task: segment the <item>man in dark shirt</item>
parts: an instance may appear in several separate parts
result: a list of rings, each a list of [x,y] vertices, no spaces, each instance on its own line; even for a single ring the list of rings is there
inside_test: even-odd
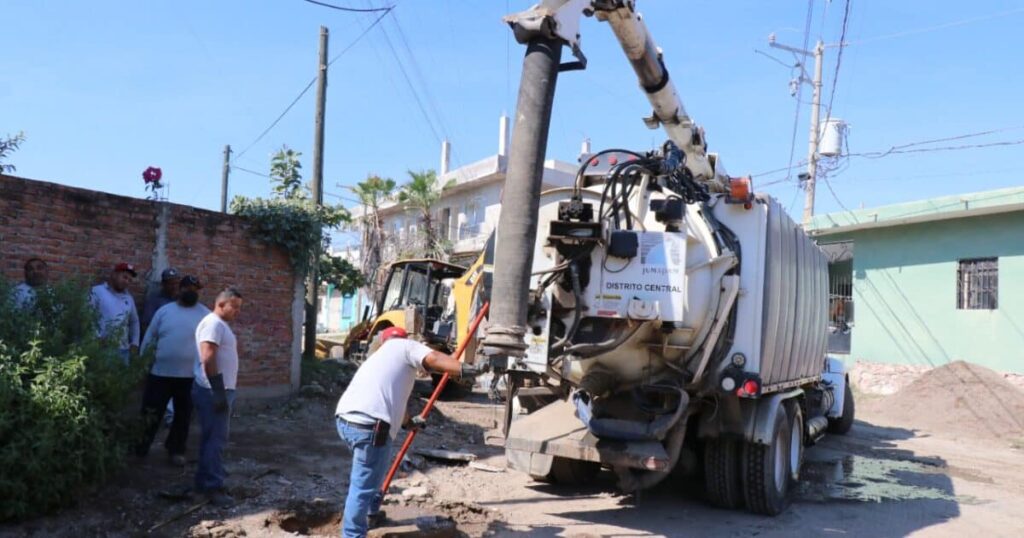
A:
[[[161,275],[161,287],[158,293],[147,295],[145,302],[141,322],[142,333],[146,331],[156,312],[159,308],[165,305],[176,301],[178,297],[180,281],[180,276],[176,269],[172,268],[168,268],[163,271]]]

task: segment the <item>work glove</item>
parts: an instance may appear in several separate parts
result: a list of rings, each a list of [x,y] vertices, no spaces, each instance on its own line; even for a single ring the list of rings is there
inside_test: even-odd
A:
[[[213,410],[217,413],[224,413],[228,411],[229,407],[226,390],[222,373],[209,378],[213,396]]]
[[[427,424],[426,419],[419,415],[416,415],[411,418],[407,429],[414,431],[420,431],[426,428]]]
[[[471,364],[463,362],[461,365],[460,379],[471,379],[475,377],[482,372],[480,365],[476,364]]]

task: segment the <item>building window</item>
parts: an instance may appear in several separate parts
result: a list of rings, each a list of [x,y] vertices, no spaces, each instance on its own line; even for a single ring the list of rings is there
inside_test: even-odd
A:
[[[463,218],[459,232],[459,239],[467,239],[475,237],[481,233],[482,226],[480,225],[484,222],[485,213],[480,201],[478,198],[473,198],[465,202],[463,209]]]
[[[959,260],[957,291],[957,309],[980,309],[995,310],[998,305],[998,258],[979,258]]]
[[[439,237],[449,241],[450,238],[450,226],[451,214],[452,212],[450,207],[446,207],[441,210],[439,216],[437,217],[439,229]]]

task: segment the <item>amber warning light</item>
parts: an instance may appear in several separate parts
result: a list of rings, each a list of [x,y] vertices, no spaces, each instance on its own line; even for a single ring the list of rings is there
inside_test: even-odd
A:
[[[726,199],[726,203],[737,204],[743,204],[745,208],[750,209],[752,203],[754,198],[751,179],[748,175],[747,177],[734,177],[729,179],[729,190]]]

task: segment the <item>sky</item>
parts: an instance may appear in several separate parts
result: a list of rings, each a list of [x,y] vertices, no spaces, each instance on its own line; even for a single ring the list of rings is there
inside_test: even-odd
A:
[[[271,154],[285,144],[303,153],[304,172],[310,174],[314,125],[314,91],[308,91],[261,140],[255,141],[316,76],[319,26],[329,27],[331,65],[327,92],[324,177],[326,201],[347,203],[347,188],[372,173],[406,181],[408,170],[438,169],[441,139],[451,140],[454,167],[496,154],[500,114],[513,114],[524,47],[515,43],[501,16],[528,8],[531,2],[499,0],[323,0],[352,8],[396,6],[371,28],[379,13],[346,13],[299,0],[221,1],[74,2],[2,0],[5,23],[0,42],[5,50],[0,88],[0,135],[23,131],[28,139],[10,159],[19,176],[145,198],[141,172],[150,165],[162,168],[172,202],[219,209],[223,147],[230,143],[235,153],[229,195],[268,196],[271,190],[266,174]],[[1024,184],[1024,110],[1019,101],[1024,92],[1020,39],[1024,6],[1016,1],[851,0],[839,67],[840,46],[825,49],[822,113],[849,123],[848,152],[819,183],[816,214]],[[639,0],[639,5],[690,116],[705,129],[710,146],[732,176],[754,174],[754,188],[774,195],[796,216],[803,210],[803,195],[795,180],[807,155],[811,87],[803,85],[800,105],[790,93],[795,55],[768,47],[768,34],[775,33],[779,43],[803,47],[806,26],[810,49],[818,38],[831,45],[841,40],[846,0]],[[661,131],[647,129],[641,121],[651,110],[608,26],[587,17],[580,25],[588,68],[559,76],[547,156],[574,163],[584,137],[598,150],[609,146],[649,150],[666,139]],[[939,151],[935,148],[1003,143],[1012,144]],[[901,153],[878,154],[906,144]]]

